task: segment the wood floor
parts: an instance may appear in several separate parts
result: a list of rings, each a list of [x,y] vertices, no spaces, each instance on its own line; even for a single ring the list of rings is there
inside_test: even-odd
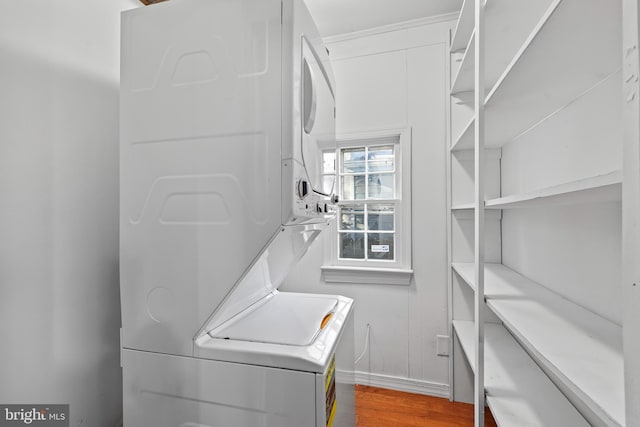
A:
[[[356,385],[356,427],[473,427],[473,406],[468,404],[453,402],[446,399],[395,391],[360,385]],[[487,407],[485,421],[485,427],[497,427]]]

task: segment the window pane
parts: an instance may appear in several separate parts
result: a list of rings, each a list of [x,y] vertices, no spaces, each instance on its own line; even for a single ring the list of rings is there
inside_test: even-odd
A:
[[[368,233],[368,258],[371,259],[390,260],[394,260],[394,233]]]
[[[353,176],[342,176],[342,200],[360,200],[365,198],[365,175],[357,175]]]
[[[372,231],[378,230],[387,231],[394,231],[394,205],[370,205],[368,211],[368,229]]]
[[[341,150],[342,160],[342,173],[356,173],[365,172],[365,150],[361,147],[362,148],[345,149]]]
[[[327,194],[331,194],[334,190],[335,176],[333,175],[324,175],[323,178],[323,182],[322,191]]]
[[[340,208],[340,230],[364,230],[364,206],[344,206]]]
[[[334,174],[336,170],[335,169],[335,162],[336,156],[335,152],[324,152],[323,155],[323,166],[322,173],[325,174]]]
[[[389,199],[394,198],[394,174],[370,174],[369,177],[369,187],[368,196],[369,198],[380,199],[387,198]]]
[[[360,259],[364,259],[364,233],[339,233],[340,239],[340,258]]]
[[[392,146],[388,146],[384,147],[373,147],[369,149],[368,156],[368,172],[387,172],[394,171],[394,151]]]

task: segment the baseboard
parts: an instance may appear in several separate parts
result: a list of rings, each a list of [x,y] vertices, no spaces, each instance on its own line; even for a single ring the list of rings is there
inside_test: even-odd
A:
[[[360,371],[352,372],[337,371],[337,379],[341,378],[350,379],[357,384],[383,388],[444,398],[449,398],[449,385],[401,377],[369,373]]]

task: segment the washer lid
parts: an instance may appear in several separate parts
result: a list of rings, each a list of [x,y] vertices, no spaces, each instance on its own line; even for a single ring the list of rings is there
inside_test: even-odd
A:
[[[254,339],[258,338],[262,341],[246,341],[235,339],[223,339],[204,333],[194,340],[194,356],[203,359],[214,360],[322,374],[326,373],[333,355],[340,352],[344,361],[353,358],[353,300],[342,296],[279,292],[275,298],[284,298],[279,301],[276,299],[275,303],[288,310],[292,305],[295,312],[285,316],[286,312],[278,312],[284,316],[277,321],[281,326],[277,328],[272,323],[271,330],[263,324],[259,324],[254,328],[244,324],[251,333],[243,338]],[[304,319],[307,315],[297,316],[308,304],[315,305],[309,298],[325,301],[338,301],[333,314],[324,327],[309,345],[296,345],[262,342],[266,339],[291,343],[296,341],[294,337],[302,337],[292,319]],[[317,327],[317,317],[312,321],[302,323]],[[220,327],[220,331],[231,326],[231,321]],[[308,334],[305,338],[297,340],[298,343],[310,340]],[[244,319],[247,312],[237,317]],[[286,299],[289,303],[281,304]],[[283,334],[286,338],[282,339]]]
[[[213,338],[266,343],[296,346],[308,346],[313,342],[335,311],[338,305],[338,298],[326,296],[283,293],[276,292],[241,315],[213,330],[208,333]]]
[[[311,244],[317,237],[323,229],[327,227],[327,222],[311,224],[303,224],[291,226],[283,226],[263,249],[261,254],[252,265],[248,267],[244,275],[218,306],[212,315],[197,334],[199,336],[216,331],[242,317],[262,304],[275,293],[297,261],[302,258]]]

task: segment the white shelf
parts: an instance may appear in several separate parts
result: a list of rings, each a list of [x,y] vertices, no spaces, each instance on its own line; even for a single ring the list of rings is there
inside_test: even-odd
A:
[[[467,361],[471,369],[474,373],[476,372],[475,361],[475,329],[473,321],[453,320],[452,323],[455,331],[464,353]]]
[[[622,171],[618,170],[605,174],[586,178],[521,194],[517,194],[485,201],[485,208],[493,210],[555,205],[572,205],[621,201],[622,183]],[[474,209],[474,203],[465,203],[452,206],[452,210],[459,210]]]
[[[501,264],[485,264],[485,297],[489,308],[495,313],[558,387],[593,425],[624,426],[624,376],[622,346],[622,328],[552,292]],[[471,288],[475,289],[472,263],[456,263],[451,265]]]
[[[474,88],[474,74],[475,52],[474,39],[475,41],[475,33],[472,33],[463,57],[461,61],[461,64],[455,77],[451,89],[451,93],[454,97],[458,94],[468,92],[473,92]]]
[[[529,426],[547,427],[552,426],[590,426],[584,419],[505,329],[501,324],[485,323],[485,390],[487,402],[498,425],[502,427],[512,426],[516,427]],[[453,325],[464,352],[474,372],[474,324],[470,321],[453,321]]]
[[[465,282],[465,283],[475,291],[475,282],[474,263],[460,263],[454,262],[456,263],[450,263],[453,269]]]
[[[619,50],[621,37],[620,18],[621,14],[620,3],[609,0],[554,0],[548,10],[486,98],[486,147],[501,146],[563,107],[605,78],[619,69],[621,61]]]
[[[542,15],[553,0],[536,1],[518,0],[491,0],[485,6],[485,87],[489,90],[494,86],[537,24],[538,17]],[[469,11],[463,9],[460,16],[460,20],[468,21],[471,29],[461,32],[460,36],[467,35],[466,50],[460,68],[451,90],[452,95],[463,92],[473,91],[474,85],[474,66],[475,58],[473,5]],[[454,41],[458,44],[462,43],[454,37]],[[465,46],[461,45],[458,50]]]
[[[621,201],[622,171],[615,171],[610,173],[582,179],[522,194],[513,195],[485,201],[485,207],[492,209],[503,209],[528,207],[542,205],[570,205],[601,202]]]
[[[451,151],[460,151],[465,150],[474,149],[474,127],[475,119],[473,116],[467,125],[466,125],[461,134],[457,136],[451,147]]]
[[[455,29],[451,45],[450,52],[456,52],[460,51],[466,47],[474,28],[474,6],[475,0],[464,0]]]
[[[451,207],[452,210],[468,210],[475,209],[475,207],[473,203],[467,203],[463,204],[458,204]]]

